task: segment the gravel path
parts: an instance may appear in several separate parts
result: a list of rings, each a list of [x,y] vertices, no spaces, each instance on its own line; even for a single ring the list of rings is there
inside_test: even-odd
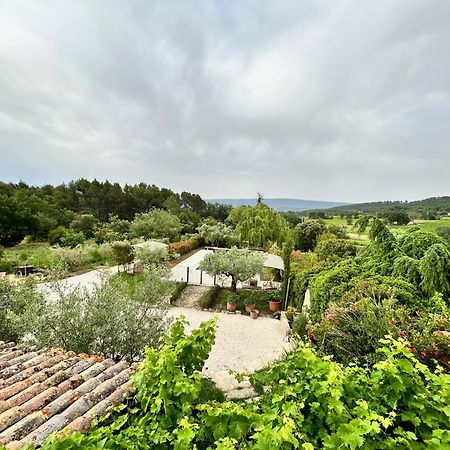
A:
[[[189,285],[186,286],[177,302],[176,301],[176,306],[180,307],[189,308],[200,308],[199,301],[201,296],[208,290],[212,288],[209,286],[203,286]]]
[[[228,373],[228,369],[240,372],[253,372],[266,366],[271,362],[279,358],[291,348],[291,344],[283,342],[286,331],[283,327],[283,322],[269,318],[260,318],[253,320],[246,315],[219,313],[215,313],[179,307],[169,309],[169,314],[173,317],[184,315],[190,324],[190,328],[197,328],[201,322],[214,317],[218,317],[218,322],[216,334],[216,341],[207,360],[202,372],[213,379],[219,387],[225,390],[235,389],[238,385],[233,376]]]

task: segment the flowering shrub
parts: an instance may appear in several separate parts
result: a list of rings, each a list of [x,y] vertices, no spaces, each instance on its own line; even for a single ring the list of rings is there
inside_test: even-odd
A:
[[[187,253],[199,247],[199,236],[193,236],[185,240],[174,242],[169,244],[167,249],[169,254],[176,255],[182,255]]]

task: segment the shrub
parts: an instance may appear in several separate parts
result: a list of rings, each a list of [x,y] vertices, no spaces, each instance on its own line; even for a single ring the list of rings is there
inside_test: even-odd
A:
[[[55,346],[81,353],[99,354],[106,358],[135,360],[143,356],[145,346],[157,346],[170,321],[166,316],[166,310],[173,287],[172,283],[163,279],[167,275],[167,271],[155,269],[142,277],[142,282],[137,284],[131,290],[129,283],[121,277],[105,278],[93,292],[80,288],[67,291],[60,282],[55,283],[53,289],[56,295],[54,300],[29,310],[26,321],[28,330],[31,334],[33,344],[41,346]]]
[[[322,221],[309,221],[304,223],[298,224],[294,229],[294,234],[295,248],[302,251],[307,251],[314,250],[319,236],[326,231],[326,224]]]
[[[221,290],[219,286],[216,285],[206,290],[201,296],[199,300],[199,303],[201,307],[205,309],[209,309],[214,307],[217,305],[219,297]]]
[[[121,265],[125,271],[133,260],[134,254],[134,249],[129,241],[116,241],[111,244],[113,256],[116,264],[118,265],[118,270]]]
[[[4,341],[8,342],[13,341],[17,342],[23,337],[27,330],[26,329],[27,322],[25,318],[27,308],[34,308],[40,306],[43,301],[42,295],[36,290],[35,284],[29,278],[22,283],[14,283],[0,278],[0,341]]]
[[[143,248],[137,247],[134,252],[135,256],[135,260],[140,262],[144,267],[148,267],[167,264],[170,258],[169,254],[165,248],[157,248],[153,249],[147,248]]]
[[[319,241],[315,251],[319,259],[324,261],[333,262],[345,258],[355,257],[357,253],[358,247],[353,243],[349,241],[344,239],[339,239],[334,238],[330,239]]]
[[[403,329],[407,314],[406,309],[398,306],[394,300],[383,300],[379,301],[368,298],[364,298],[346,307],[341,307],[333,305],[328,308],[321,322],[313,327],[313,334],[317,342],[318,348],[326,354],[333,355],[336,362],[345,363],[356,362],[361,365],[367,365],[372,364],[379,360],[381,355],[377,351],[380,339],[389,334],[397,335],[397,329]]]
[[[60,238],[60,242],[59,242],[62,247],[67,247],[74,248],[84,243],[86,239],[85,240],[85,236],[82,232],[78,232],[70,231],[70,230],[66,233]]]
[[[292,325],[292,330],[300,339],[305,340],[307,336],[307,326],[309,321],[308,318],[305,314],[301,313],[295,317],[293,322]]]
[[[89,260],[89,255],[80,248],[73,249],[69,248],[58,248],[54,250],[54,254],[57,260],[57,263],[63,264],[69,271],[86,266]]]
[[[62,226],[60,226],[50,231],[48,235],[48,241],[50,245],[53,245],[60,244],[61,240],[61,238],[65,236],[69,231],[68,229]]]
[[[319,321],[331,301],[336,301],[340,299],[343,294],[353,286],[353,279],[357,276],[361,274],[362,268],[353,260],[344,260],[328,270],[321,272],[313,277],[309,283],[309,287],[311,292],[311,302],[310,317],[313,322]]]
[[[175,255],[183,255],[199,247],[199,236],[193,236],[185,240],[174,242],[169,244],[167,250],[170,254]]]
[[[173,304],[178,300],[183,292],[187,285],[187,283],[185,282],[174,282],[173,284],[174,288],[170,299],[170,303]]]

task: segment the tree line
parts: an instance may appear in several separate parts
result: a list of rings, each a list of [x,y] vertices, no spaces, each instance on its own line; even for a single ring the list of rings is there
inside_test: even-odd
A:
[[[49,232],[61,226],[68,227],[78,214],[91,214],[102,223],[114,216],[121,220],[131,220],[138,214],[154,209],[163,209],[177,215],[181,223],[194,230],[202,218],[211,217],[221,221],[225,220],[231,210],[230,206],[204,202],[200,195],[187,192],[177,193],[170,189],[144,183],[122,185],[105,181],[81,179],[58,185],[31,186],[23,182],[15,183],[0,183],[0,245],[8,246],[18,244],[26,235],[36,240],[47,240]]]

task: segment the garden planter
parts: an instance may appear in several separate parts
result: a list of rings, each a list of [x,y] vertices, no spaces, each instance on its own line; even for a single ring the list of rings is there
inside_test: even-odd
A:
[[[230,311],[236,311],[237,305],[236,303],[231,303],[227,302],[227,310]]]
[[[259,311],[255,309],[254,308],[251,312],[250,310],[250,317],[253,319],[257,319],[259,315]]]
[[[269,307],[270,311],[275,312],[279,310],[280,308],[280,301],[273,300],[269,300]]]
[[[245,305],[245,311],[250,313],[250,312],[254,310],[256,306],[257,305],[254,304],[250,305]]]

